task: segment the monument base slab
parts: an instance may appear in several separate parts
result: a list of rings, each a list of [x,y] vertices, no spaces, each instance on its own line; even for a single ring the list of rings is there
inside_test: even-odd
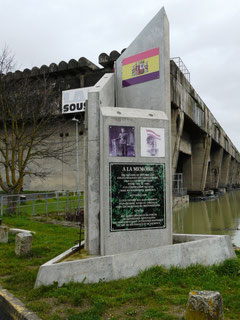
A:
[[[59,286],[72,281],[76,282],[95,283],[101,281],[108,281],[115,280],[137,276],[140,271],[157,265],[169,268],[173,266],[184,268],[190,265],[195,264],[209,265],[218,264],[229,258],[235,258],[236,256],[229,236],[223,235],[206,235],[184,234],[173,234],[173,240],[174,244],[153,248],[122,253],[113,255],[97,256],[85,259],[65,262],[59,262],[65,257],[70,255],[71,249],[56,257],[40,267],[36,281],[35,288],[44,285],[50,285],[57,281]]]

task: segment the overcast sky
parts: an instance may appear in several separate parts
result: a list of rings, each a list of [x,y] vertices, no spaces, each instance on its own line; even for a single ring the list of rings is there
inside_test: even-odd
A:
[[[240,99],[239,95],[240,87],[240,0],[234,0],[146,0],[124,0],[118,1],[108,0],[0,0],[0,50],[6,45],[13,51],[19,69],[30,68],[34,66],[48,65],[53,62],[58,63],[63,60],[77,59],[84,56],[97,65],[99,53],[105,52],[109,54],[114,49],[120,51],[131,43],[138,34],[160,9],[164,5],[170,24],[170,39],[171,57],[180,56],[190,72],[192,85],[210,109],[239,151],[240,149]]]

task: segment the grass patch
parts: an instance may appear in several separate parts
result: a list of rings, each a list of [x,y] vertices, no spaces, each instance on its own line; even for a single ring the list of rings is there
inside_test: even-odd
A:
[[[68,228],[51,224],[37,222],[33,221],[26,217],[3,217],[3,223],[11,227],[26,229],[37,232],[33,237],[33,245],[31,254],[25,258],[16,256],[14,251],[15,245],[15,235],[9,234],[9,242],[6,244],[0,244],[0,281],[4,288],[8,289],[21,298],[26,296],[28,291],[32,290],[38,270],[40,265],[66,250],[74,244],[74,240],[78,239],[78,228]]]
[[[140,273],[138,277],[123,280],[108,282],[102,282],[94,284],[76,283],[70,283],[58,288],[56,283],[50,286],[44,286],[33,289],[39,266],[72,246],[74,242],[78,237],[79,228],[68,228],[56,225],[38,222],[27,217],[4,217],[3,222],[9,226],[31,230],[37,232],[33,239],[33,248],[31,253],[27,258],[16,257],[14,252],[15,236],[9,235],[9,244],[0,244],[0,284],[22,300],[28,308],[34,311],[43,319],[57,320],[62,319],[77,320],[128,319],[163,319],[168,320],[183,319],[188,297],[189,290],[212,290],[219,291],[223,297],[225,319],[240,319],[240,256],[237,252],[238,259],[227,260],[219,266],[205,267],[199,265],[191,266],[185,269],[172,268],[168,270],[162,267],[153,267]]]

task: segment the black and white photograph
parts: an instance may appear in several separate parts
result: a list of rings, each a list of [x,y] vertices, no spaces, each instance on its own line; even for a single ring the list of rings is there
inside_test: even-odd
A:
[[[135,157],[135,129],[134,127],[126,126],[109,126],[109,155],[113,157]]]

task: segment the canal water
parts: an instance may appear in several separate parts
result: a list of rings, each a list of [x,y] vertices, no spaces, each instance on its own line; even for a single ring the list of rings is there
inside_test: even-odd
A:
[[[225,234],[230,236],[233,244],[240,247],[240,230],[237,230],[238,226],[240,229],[240,190],[229,192],[219,196],[219,198],[212,200],[193,202],[187,204],[180,208],[174,208],[173,213],[173,232],[176,233],[205,234],[213,234],[220,235]]]

